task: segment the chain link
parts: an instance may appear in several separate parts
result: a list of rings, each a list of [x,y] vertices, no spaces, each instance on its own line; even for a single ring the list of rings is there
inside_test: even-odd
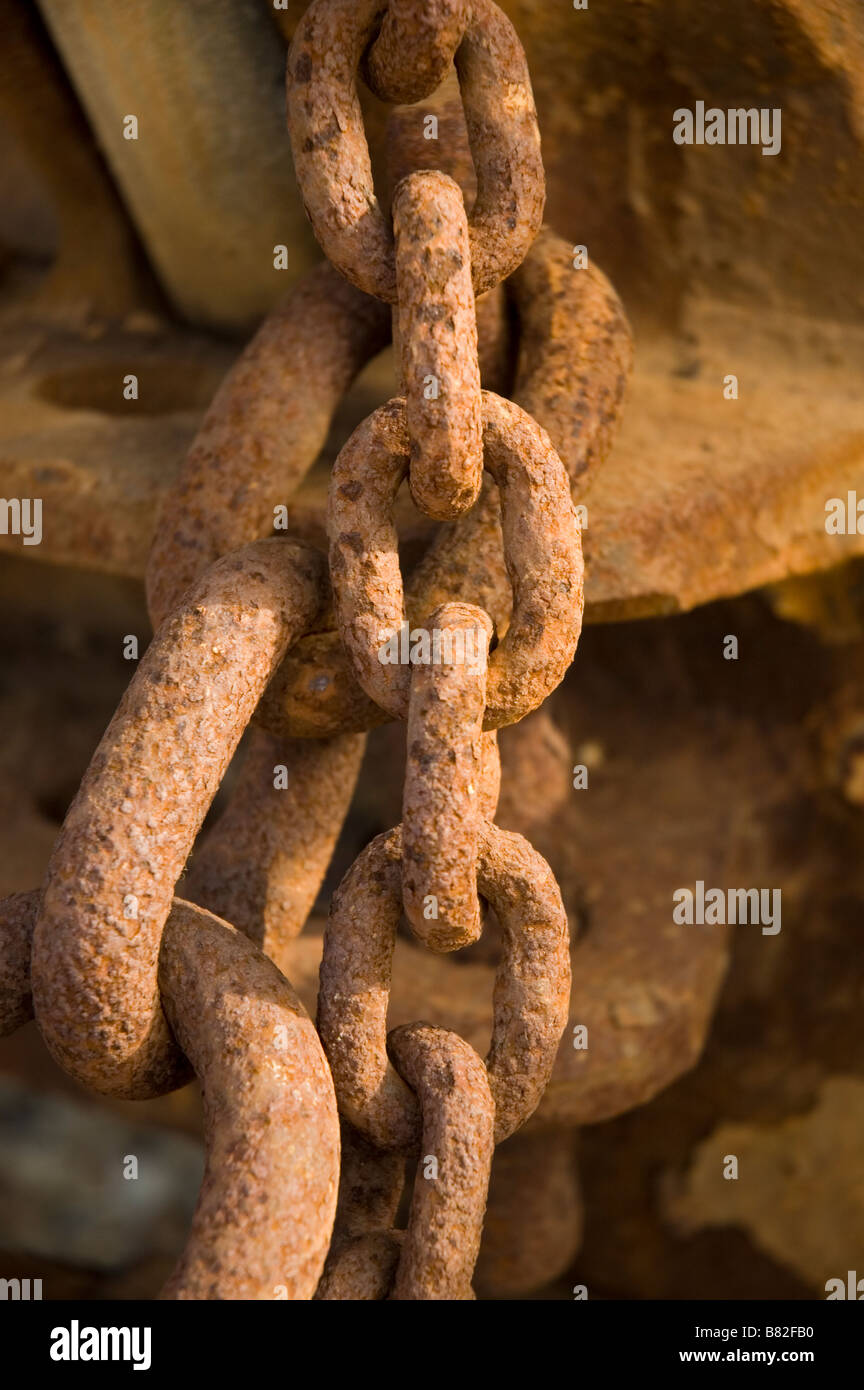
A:
[[[133,1099],[166,1093],[196,1071],[207,1101],[208,1170],[185,1253],[163,1294],[169,1298],[470,1299],[494,1148],[524,1124],[541,1101],[567,1020],[571,952],[566,915],[551,869],[527,841],[492,824],[501,776],[495,730],[536,709],[561,680],[574,655],[582,623],[582,549],[570,485],[608,450],[630,367],[630,335],[616,296],[600,272],[565,275],[571,248],[541,226],[545,181],[526,59],[511,24],[491,0],[390,1],[315,0],[300,21],[288,60],[288,118],[297,175],[314,230],[331,263],[316,270],[271,315],[217,393],[164,510],[146,576],[155,637],[94,756],[60,834],[42,892],[0,902],[0,1033],[35,1015],[50,1051],[71,1075],[92,1089]],[[317,1034],[275,962],[282,965],[319,888],[357,778],[365,730],[390,717],[408,721],[403,823],[364,848],[334,894],[321,960]],[[478,940],[487,903],[502,926],[503,950],[494,981],[492,1042],[485,1062],[455,1033],[420,1021],[386,1031],[392,959],[402,905],[414,935],[432,951],[454,951]],[[478,194],[469,212],[458,184],[442,171],[408,171],[393,194],[393,235],[376,201],[357,90],[358,71],[386,101],[419,101],[437,87],[455,61]],[[260,540],[319,452],[335,408],[358,370],[387,341],[391,304],[402,391],[354,431],[332,469],[327,518],[332,614],[321,552],[291,539]],[[417,506],[445,524],[403,592],[392,506],[406,477]],[[511,285],[522,324],[514,402],[480,387],[483,355],[503,373],[503,293],[474,302],[521,266]],[[231,802],[197,855],[184,886],[197,905],[172,897],[209,806],[252,715],[257,721]],[[406,1231],[394,1229],[409,1155],[420,1155]],[[421,633],[434,655],[411,659],[417,620]],[[276,794],[271,776],[280,764],[288,781]]]

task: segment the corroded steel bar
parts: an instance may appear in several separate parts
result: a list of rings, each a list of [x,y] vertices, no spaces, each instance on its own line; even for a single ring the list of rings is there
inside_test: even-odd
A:
[[[389,315],[379,302],[354,290],[330,265],[321,265],[305,277],[272,311],[225,378],[203,420],[174,487],[166,498],[146,569],[148,602],[154,631],[192,582],[221,555],[273,532],[275,506],[287,504],[324,443],[334,411],[357,372],[389,339]]]
[[[379,0],[314,0],[296,28],[287,67],[287,111],[295,168],[312,227],[326,255],[354,285],[392,303],[397,299],[393,240],[377,202],[357,88],[357,66],[378,22]],[[455,59],[479,190],[469,223],[473,284],[478,295],[501,281],[520,263],[541,225],[545,188],[535,107],[524,53],[511,23],[492,0],[473,0],[471,20]]]
[[[430,618],[430,632],[450,648],[447,661],[413,666],[406,737],[407,754],[402,809],[402,893],[405,912],[415,936],[434,951],[452,951],[476,941],[482,929],[476,867],[482,816],[480,804],[484,747],[482,729],[485,706],[487,653],[493,625],[485,612],[468,604],[442,605]]]
[[[230,759],[266,683],[291,641],[311,625],[322,602],[323,556],[291,542],[273,539],[256,543],[216,562],[163,624],[141,663],[93,758],[64,823],[50,864],[33,950],[33,993],[38,1022],[51,1052],[67,1072],[95,1090],[134,1098],[161,1093],[175,1086],[180,1057],[160,1007],[156,978],[159,946],[174,887]]]
[[[394,312],[410,452],[409,486],[418,509],[435,519],[451,519],[471,507],[478,495],[483,468],[483,451],[477,322],[471,277],[467,219],[462,194],[454,180],[435,170],[408,175],[398,186],[394,197],[393,212],[398,299]]]
[[[365,746],[365,737],[354,733],[323,740],[279,739],[253,727],[240,771],[227,807],[194,855],[182,888],[185,896],[220,915],[246,933],[281,968],[288,943],[300,933],[313,906],[331,858],[357,780]]]
[[[621,409],[633,367],[632,332],[620,300],[609,280],[593,262],[580,270],[573,267],[573,246],[544,226],[529,254],[506,286],[515,303],[519,318],[516,402],[544,425],[574,484],[588,469],[601,463],[611,448],[620,420]]]
[[[177,483],[166,501],[147,567],[148,598],[154,627],[214,559],[273,530],[274,510],[290,498],[322,446],[335,408],[358,370],[388,339],[388,314],[383,305],[353,288],[329,265],[322,265],[304,279],[269,316],[221,385],[192,444]],[[185,889],[189,897],[234,922],[276,958],[287,940],[301,930],[322,880],[355,786],[364,741],[347,737],[309,748],[253,730],[228,808],[199,851]],[[275,768],[285,767],[288,786],[274,787]]]
[[[324,1266],[336,1209],[340,1148],[338,1119],[331,1075],[314,1027],[287,980],[245,937],[208,913],[176,900],[160,956],[159,981],[165,1012],[181,1048],[194,1066],[203,1086],[207,1164],[186,1248],[161,1297],[175,1299],[311,1299]]]
[[[480,1245],[494,1143],[495,1106],[486,1069],[477,1053],[458,1034],[417,1022],[393,1030],[388,1037],[388,1049],[399,1072],[416,1093],[422,1114],[422,1137],[407,1229],[391,1296],[397,1300],[467,1300],[473,1298],[471,1280]],[[426,1165],[434,1159],[434,1171]]]
[[[472,0],[393,0],[388,0],[380,31],[364,58],[363,73],[369,86],[380,100],[392,103],[415,103],[431,95],[445,78],[470,20]]]
[[[419,1115],[415,1099],[386,1058],[386,1020],[393,951],[401,904],[401,826],[373,840],[351,867],[333,898],[320,971],[318,1027],[331,1066],[341,1113],[382,1149],[409,1149],[419,1140]],[[535,1111],[548,1081],[567,1016],[570,982],[568,926],[559,891],[548,865],[522,838],[487,824],[483,829],[478,862],[478,889],[494,908],[503,928],[504,948],[494,985],[492,1040],[487,1062],[496,1110],[496,1143],[509,1136]]]
[[[403,1233],[396,1231],[380,1231],[356,1237],[341,1244],[331,1253],[315,1297],[319,1301],[380,1301],[386,1298],[392,1285],[402,1246]]]
[[[166,1014],[181,1048],[195,1067],[204,1095],[206,1169],[186,1248],[161,1297],[177,1299],[311,1299],[324,1264],[335,1212],[339,1169],[339,1126],[331,1077],[315,1029],[288,981],[256,947],[227,923],[175,897],[166,925],[159,958],[159,986]],[[0,1037],[33,1017],[29,986],[31,940],[42,896],[36,891],[0,901]]]
[[[485,729],[513,723],[540,705],[561,680],[573,657],[581,628],[583,601],[583,574],[580,533],[564,469],[543,430],[513,403],[483,392],[484,464],[497,482],[501,498],[504,551],[515,594],[511,626],[489,659]],[[338,626],[361,686],[382,707],[399,719],[407,716],[411,669],[403,651],[406,630],[397,536],[392,519],[393,498],[407,470],[408,452],[403,402],[396,398],[380,408],[356,429],[334,464],[329,495],[330,568]]]

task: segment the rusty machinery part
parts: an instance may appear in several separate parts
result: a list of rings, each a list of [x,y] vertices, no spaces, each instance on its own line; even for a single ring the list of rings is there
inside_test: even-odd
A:
[[[364,57],[363,73],[369,87],[381,101],[400,104],[413,104],[429,96],[445,78],[470,21],[472,0],[389,0],[379,33]]]
[[[538,707],[561,680],[573,658],[581,628],[583,601],[583,572],[580,531],[564,469],[542,428],[511,401],[483,392],[484,462],[499,488],[506,564],[515,590],[509,630],[489,657],[485,729],[511,724]],[[331,578],[338,626],[361,686],[374,701],[398,719],[407,717],[412,665],[401,650],[407,635],[397,537],[392,519],[393,501],[409,464],[404,402],[396,397],[359,425],[343,448],[332,470],[328,507]]]
[[[471,277],[467,219],[461,190],[454,180],[435,170],[408,175],[398,186],[392,203],[398,297],[394,312],[394,339],[398,349],[410,452],[409,486],[416,506],[429,516],[439,520],[455,518],[473,505],[479,492],[483,468],[480,374],[476,312]]]
[[[334,411],[358,370],[389,341],[389,314],[379,303],[357,292],[326,262],[308,275],[273,310],[225,378],[207,412],[185,460],[177,482],[165,500],[146,569],[148,604],[154,630],[203,571],[223,554],[273,532],[274,506],[287,503],[322,448]]]
[[[406,740],[407,751],[402,810],[402,891],[405,914],[416,937],[432,949],[443,952],[458,949],[476,940],[482,932],[476,866],[482,816],[480,805],[483,754],[482,725],[485,708],[487,652],[493,626],[487,614],[468,604],[443,605],[430,618],[430,629],[443,651],[441,661],[415,665],[412,670]]]
[[[488,1073],[477,1053],[455,1033],[420,1022],[392,1030],[386,1043],[395,1068],[416,1095],[422,1117],[421,1143],[408,1223],[396,1273],[392,1296],[396,1300],[464,1300],[472,1298],[471,1279],[479,1250],[494,1146],[495,1109]],[[435,1163],[434,1176],[425,1169],[430,1158]]]
[[[161,1296],[170,1299],[311,1299],[324,1266],[336,1207],[340,1151],[338,1118],[332,1080],[316,1031],[288,981],[253,944],[228,924],[181,899],[174,899],[161,944],[158,981],[164,1009],[178,1043],[200,1080],[204,1097],[206,1168],[186,1247]],[[12,1031],[33,1015],[29,989],[30,941],[39,908],[38,891],[0,901],[0,1036]]]
[[[632,333],[615,292],[601,271],[572,271],[572,247],[551,231],[541,233],[513,283],[520,335],[528,335],[535,347],[531,362],[521,351],[514,396],[547,429],[572,481],[603,461],[614,438],[632,364]],[[316,738],[372,728],[389,717],[358,685],[339,637],[334,633],[316,633],[298,643],[285,658],[259,709],[259,720],[270,730],[290,736]],[[512,603],[512,590],[504,561],[496,489],[486,480],[476,505],[462,517],[443,528],[408,580],[405,605],[413,622],[422,623],[436,606],[451,600],[474,602],[489,612],[499,629],[506,627]],[[569,277],[560,269],[570,265]],[[556,341],[546,338],[554,329]]]
[[[94,1090],[134,1098],[159,1094],[175,1087],[184,1062],[162,1014],[157,985],[158,948],[176,884],[208,808],[263,689],[289,644],[312,624],[323,598],[323,556],[295,543],[275,538],[258,542],[216,562],[167,619],[142,660],[96,752],[63,825],[51,860],[33,946],[33,989],[37,1019],[50,1051],[69,1074]]]
[[[196,850],[181,887],[185,897],[232,922],[255,942],[281,968],[288,943],[300,933],[316,900],[356,786],[366,742],[364,735],[350,734],[322,740],[278,739],[255,727],[248,731],[248,744],[231,796],[221,816]]]
[[[534,1132],[522,1131],[495,1151],[481,1248],[473,1281],[480,1297],[503,1299],[522,1298],[546,1286],[569,1270],[578,1254],[582,1238],[583,1214],[578,1161],[578,1131],[567,1126]]]
[[[419,1139],[419,1113],[415,1097],[386,1059],[386,1021],[393,951],[401,906],[401,826],[371,841],[348,872],[333,897],[321,965],[317,1023],[334,1078],[341,1113],[382,1149],[411,1149]],[[486,1062],[496,1108],[495,1139],[500,1143],[522,1125],[535,1110],[550,1075],[567,1017],[570,986],[570,960],[567,921],[557,884],[546,862],[524,839],[487,823],[482,827],[477,865],[478,889],[493,907],[503,927],[503,956],[495,977],[492,1040]]]
[[[381,0],[315,0],[298,24],[287,62],[287,112],[295,170],[313,230],[329,260],[357,287],[392,304],[398,298],[393,241],[376,198],[357,88],[358,64],[375,31]],[[473,284],[477,295],[494,287],[520,264],[540,227],[546,193],[535,107],[524,53],[510,21],[491,0],[472,0],[470,21],[455,58],[479,192],[468,223]]]

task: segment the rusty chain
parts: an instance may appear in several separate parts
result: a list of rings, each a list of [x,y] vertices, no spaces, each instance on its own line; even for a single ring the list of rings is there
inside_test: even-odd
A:
[[[526,841],[493,825],[500,775],[496,730],[537,708],[561,680],[575,652],[582,619],[582,547],[570,486],[609,448],[630,365],[630,335],[615,293],[597,269],[568,275],[570,247],[540,225],[545,191],[536,118],[524,55],[511,24],[491,0],[390,1],[314,0],[300,22],[288,58],[288,123],[303,200],[328,260],[276,307],[216,394],[164,509],[148,566],[147,589],[155,636],[96,752],[62,828],[42,890],[0,902],[0,1034],[34,1015],[52,1055],[82,1085],[129,1099],[164,1094],[196,1073],[206,1096],[208,1165],[187,1247],[162,1296],[171,1298],[470,1299],[494,1147],[524,1124],[541,1101],[567,1020],[571,954],[566,916],[551,869]],[[408,751],[402,823],[363,849],[334,895],[321,961],[317,1032],[279,969],[317,894],[354,788],[367,729],[391,717],[406,721]],[[402,907],[415,938],[434,952],[456,951],[478,939],[487,905],[496,913],[505,941],[494,984],[492,1041],[485,1064],[464,1039],[423,1021],[386,1031],[392,957]],[[383,100],[419,102],[437,87],[454,61],[478,196],[469,208],[461,184],[442,171],[409,168],[394,189],[392,234],[375,196],[357,89],[358,72]],[[330,593],[320,534],[261,539],[318,454],[335,409],[357,372],[388,340],[390,307],[402,392],[357,427],[333,466],[327,511]],[[391,508],[405,478],[421,512],[446,523],[403,589]],[[481,388],[481,361],[504,366],[502,291],[475,301],[516,271],[510,284],[521,326],[514,400]],[[208,809],[249,723],[247,752],[226,811],[196,853],[181,899],[173,896]],[[418,1159],[406,1230],[394,1229],[409,1156]]]

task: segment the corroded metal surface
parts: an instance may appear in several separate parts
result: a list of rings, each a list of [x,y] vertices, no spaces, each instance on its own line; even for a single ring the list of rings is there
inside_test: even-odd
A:
[[[318,1027],[332,1068],[341,1112],[381,1148],[409,1148],[420,1136],[416,1101],[387,1060],[385,1043],[392,956],[400,908],[401,833],[399,828],[373,841],[355,863],[334,896],[321,965]],[[478,863],[478,889],[496,910],[505,932],[504,954],[495,979],[492,1039],[487,1061],[496,1110],[495,1136],[498,1143],[516,1130],[536,1109],[548,1080],[565,1022],[570,983],[568,927],[557,887],[546,862],[521,838],[487,825],[482,835]]]
[[[160,1296],[169,1299],[310,1299],[323,1269],[335,1213],[339,1170],[339,1128],[332,1082],[315,1029],[287,980],[246,938],[219,919],[179,899],[173,899],[158,960],[160,997],[177,1041],[194,1068],[203,1088],[207,1165],[186,1248]],[[39,892],[0,901],[0,1034],[13,1030],[33,1015],[28,981],[31,938],[39,910]]]
[[[494,776],[489,747],[483,748],[482,724],[485,707],[487,650],[493,627],[486,613],[470,605],[451,604],[434,611],[429,626],[443,641],[462,643],[451,662],[413,667],[406,733],[407,749],[402,822],[402,892],[404,911],[416,937],[434,950],[449,951],[468,945],[481,934],[476,865],[483,813],[483,782]]]
[[[389,0],[378,34],[365,57],[363,70],[370,87],[381,100],[393,103],[415,103],[432,94],[445,78],[470,20],[471,0],[433,0],[420,4],[413,0]]]
[[[397,292],[392,240],[377,203],[356,83],[357,63],[374,30],[379,0],[314,0],[295,32],[288,61],[288,115],[295,166],[307,211],[326,256],[358,287],[393,303]],[[471,148],[477,173],[478,194],[469,223],[473,284],[478,294],[494,287],[520,263],[540,226],[545,196],[538,128],[524,54],[510,22],[491,0],[473,0],[471,21],[456,57]]]
[[[513,722],[539,706],[560,681],[572,659],[582,622],[582,572],[580,534],[562,465],[541,428],[513,403],[483,392],[485,466],[498,483],[502,506],[502,527],[509,571],[520,576],[511,623],[489,660],[485,729]],[[396,398],[361,425],[340,453],[332,474],[328,520],[331,577],[340,632],[361,685],[376,703],[400,719],[407,715],[410,664],[383,664],[378,655],[386,641],[399,641],[405,619],[396,534],[391,521],[393,498],[409,464],[403,402]]]
[[[185,1065],[167,1028],[160,1005],[156,977],[160,941],[175,886],[207,810],[263,688],[289,643],[313,622],[321,601],[322,557],[289,541],[262,541],[217,562],[166,621],[142,661],[96,753],[58,841],[47,880],[33,947],[34,1002],[41,1029],[51,1050],[69,1072],[94,1089],[133,1096],[156,1094],[175,1085]]]
[[[307,276],[270,315],[225,378],[208,409],[185,460],[178,481],[165,500],[147,567],[148,601],[155,629],[192,582],[216,559],[239,546],[272,533],[278,509],[287,505],[324,443],[334,410],[359,369],[388,341],[388,313],[376,301],[355,291],[327,264]]]
[[[471,1279],[479,1250],[494,1143],[493,1135],[496,1109],[490,1087],[490,1079],[479,1056],[458,1036],[425,1024],[411,1024],[393,1031],[388,1038],[388,1049],[397,1069],[417,1096],[422,1116],[420,1156],[405,1236],[395,1276],[392,1297],[397,1300],[464,1300],[472,1298]],[[434,1157],[435,1173],[428,1172],[429,1156]]]
[[[398,185],[393,203],[396,273],[398,298],[394,314],[410,452],[409,486],[417,507],[435,519],[451,519],[475,504],[484,467],[476,312],[470,272],[467,220],[461,190],[450,177],[431,170],[410,175]]]
[[[213,1159],[184,1261],[167,1296],[267,1296],[248,1266],[260,1244],[265,1274],[287,1259],[285,1297],[470,1298],[493,1147],[530,1120],[559,1128],[636,1102],[700,1045],[726,953],[721,932],[707,948],[695,932],[686,969],[664,918],[658,877],[655,937],[635,935],[625,871],[621,919],[596,930],[597,884],[565,885],[588,938],[573,949],[561,895],[545,859],[522,838],[491,825],[500,771],[494,729],[536,709],[561,681],[580,637],[583,559],[571,481],[587,524],[589,490],[613,438],[631,365],[630,329],[608,280],[547,233],[511,291],[521,323],[517,390],[561,438],[567,469],[541,426],[516,403],[479,392],[473,289],[491,286],[523,259],[542,213],[542,172],[524,56],[509,23],[489,0],[475,0],[461,42],[462,9],[437,6],[438,43],[417,42],[406,81],[418,91],[453,50],[479,191],[466,220],[460,189],[442,174],[413,175],[395,191],[396,256],[376,202],[355,77],[381,20],[380,7],[314,0],[289,57],[289,110],[296,157],[316,231],[348,277],[395,304],[395,337],[410,402],[391,400],[357,428],[335,464],[328,519],[333,607],[323,584],[322,557],[292,542],[260,542],[200,570],[212,557],[266,529],[274,479],[291,491],[308,466],[344,386],[381,339],[386,316],[325,271],[308,304],[341,343],[323,344],[323,379],[308,403],[280,362],[304,292],[264,328],[215,403],[163,522],[154,563],[156,620],[173,605],[98,751],[61,832],[39,909],[32,969],[36,1011],[51,1048],[70,1074],[111,1095],[151,1096],[177,1083],[192,1060],[205,1086]],[[293,1148],[267,1147],[269,1042],[223,1075],[222,1054],[244,1053],[233,997],[233,962],[248,968],[256,997],[247,1018],[268,1030],[273,1019],[255,1012],[271,968],[234,932],[211,980],[198,968],[194,988],[172,981],[197,969],[195,952],[226,924],[175,901],[185,934],[182,946],[170,932],[171,893],[229,759],[269,683],[231,806],[201,853],[189,883],[207,904],[215,897],[287,966],[345,812],[363,744],[353,733],[386,714],[410,720],[405,825],[368,844],[340,885],[324,944],[318,1018],[344,1120],[357,1125],[382,1153],[352,1141],[336,1235],[319,1285],[334,1210],[335,1108],[326,1065],[306,1019],[291,1036],[321,1084]],[[477,974],[496,964],[491,1009],[472,1002],[467,1039],[412,1021],[385,1041],[401,885],[416,934],[438,950],[476,943],[484,898],[487,930],[456,978],[421,967],[430,1006],[438,989],[451,1009]],[[393,514],[394,493],[411,468],[417,500],[434,516],[454,516],[475,500],[479,475],[481,401],[487,479],[477,504],[426,551],[404,599]],[[483,673],[414,670],[402,647],[417,613],[446,632],[483,625]],[[296,1261],[254,1188],[233,1182],[232,1159],[245,1151],[273,1183],[292,1162],[304,1215]],[[458,379],[461,410],[432,422],[419,411],[418,370],[437,383]],[[421,1154],[404,1239],[393,1229],[402,1175],[392,1158],[420,1142]],[[12,904],[2,984],[21,1015],[20,904]],[[292,398],[305,431],[300,455],[286,462],[274,421]],[[488,301],[495,368],[504,375],[509,341],[499,295]],[[411,263],[410,245],[441,237],[434,250],[457,278]],[[328,1113],[326,1155],[313,1175],[308,1120]],[[409,10],[394,9],[378,55],[385,85],[395,35]],[[571,953],[576,966],[572,1046],[559,1049],[567,1018]],[[470,1035],[491,1016],[491,1044],[484,1069]],[[274,805],[271,793],[288,793],[263,838],[250,827]],[[183,1009],[214,1023],[202,1046]],[[589,741],[580,752],[593,774],[604,753]],[[233,1090],[257,1108],[244,1128]],[[311,787],[318,801],[302,824],[301,798]],[[319,740],[309,752],[288,741],[301,733]],[[83,1002],[83,1029],[75,1030],[70,1001]],[[434,185],[447,208],[432,209],[427,195]],[[457,693],[462,723],[446,705]],[[631,843],[615,826],[616,851]]]

